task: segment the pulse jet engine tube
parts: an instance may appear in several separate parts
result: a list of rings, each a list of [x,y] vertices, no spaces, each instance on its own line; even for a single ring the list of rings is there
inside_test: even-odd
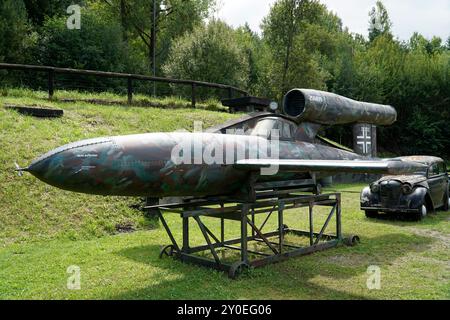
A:
[[[359,123],[363,123],[377,125],[391,125],[397,120],[397,111],[391,106],[357,101],[332,93],[309,89],[293,89],[286,94],[283,99],[283,113],[298,122],[309,122],[326,125]]]

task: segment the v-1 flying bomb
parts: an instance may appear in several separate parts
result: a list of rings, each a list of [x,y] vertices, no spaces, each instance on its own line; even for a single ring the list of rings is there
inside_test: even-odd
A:
[[[295,89],[287,93],[283,100],[283,110],[279,113],[264,112],[252,114],[200,133],[153,133],[92,139],[69,144],[56,149],[36,159],[29,167],[20,170],[29,172],[44,182],[59,188],[76,192],[100,195],[131,196],[145,196],[155,198],[183,196],[205,197],[209,196],[232,195],[243,192],[250,178],[263,182],[270,182],[309,179],[315,174],[318,178],[342,172],[392,174],[408,174],[420,169],[420,164],[398,160],[369,160],[357,154],[326,145],[315,137],[321,125],[356,123],[360,122],[377,125],[389,125],[396,121],[396,110],[389,106],[359,102],[330,93],[313,90]]]

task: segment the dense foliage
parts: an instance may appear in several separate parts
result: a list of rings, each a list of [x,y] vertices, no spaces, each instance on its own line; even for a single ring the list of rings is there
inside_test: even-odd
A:
[[[249,79],[249,66],[248,57],[239,43],[234,30],[223,22],[219,21],[212,21],[206,26],[198,26],[192,33],[188,33],[174,42],[169,58],[164,67],[164,73],[173,78],[193,79],[210,82],[215,82],[245,87],[247,86]]]
[[[79,30],[71,30],[66,27],[66,17],[55,16],[46,20],[40,30],[40,36],[36,46],[36,52],[35,57],[37,64],[44,65],[55,65],[61,67],[71,67],[80,69],[84,69],[108,71],[112,70],[117,71],[126,71],[132,69],[132,62],[128,58],[129,56],[125,46],[122,41],[120,25],[116,21],[107,19],[94,13],[88,11],[82,13],[82,28]]]
[[[262,35],[256,34],[247,25],[235,29],[212,17],[216,1],[204,0],[104,0],[91,0],[77,1],[82,7],[82,30],[70,30],[66,28],[67,6],[74,2],[70,0],[3,0],[0,4],[0,61],[45,64],[56,66],[152,74],[155,70],[157,75],[227,83],[248,89],[252,94],[280,99],[285,91],[293,87],[307,87],[331,91],[356,99],[394,105],[399,114],[398,121],[394,126],[380,129],[380,150],[397,154],[432,154],[450,157],[449,133],[450,85],[450,39],[427,38],[415,32],[408,41],[401,41],[392,34],[392,22],[382,2],[378,1],[365,19],[369,21],[368,37],[351,33],[342,24],[340,18],[331,12],[319,0],[278,0],[273,4],[269,13],[262,21]],[[326,128],[326,135],[348,145],[352,133],[346,128]],[[168,88],[157,92],[170,93]],[[208,97],[212,92],[203,92]],[[104,85],[114,86],[113,82]]]
[[[25,7],[23,1],[9,0],[2,0],[0,3],[0,62],[5,61],[21,61],[21,51],[25,46],[25,40],[26,42],[25,34],[27,30],[27,17]]]

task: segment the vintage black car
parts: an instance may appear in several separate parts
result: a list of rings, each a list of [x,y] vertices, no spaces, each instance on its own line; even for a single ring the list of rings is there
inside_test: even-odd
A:
[[[449,208],[449,180],[446,165],[443,159],[437,157],[423,156],[399,157],[398,159],[405,161],[412,161],[421,163],[427,166],[423,170],[419,171],[412,175],[396,176],[384,176],[380,179],[374,182],[368,187],[364,188],[361,194],[361,210],[364,210],[367,218],[375,218],[381,213],[407,213],[410,218],[414,220],[420,220],[430,212],[440,208],[447,212]]]

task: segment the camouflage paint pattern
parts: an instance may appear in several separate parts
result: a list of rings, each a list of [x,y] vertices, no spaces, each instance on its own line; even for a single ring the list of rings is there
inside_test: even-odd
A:
[[[361,103],[331,94],[313,90],[301,90],[295,89],[285,96],[285,112],[289,95],[294,92],[298,96],[299,92],[306,100],[304,107],[295,119],[301,123],[292,121],[293,112],[298,112],[297,105],[285,115],[264,112],[248,115],[213,128],[204,133],[153,133],[137,135],[110,137],[81,141],[58,148],[35,160],[26,170],[45,182],[59,188],[76,192],[101,195],[162,197],[232,195],[245,189],[251,175],[251,170],[242,170],[234,166],[238,159],[266,159],[271,152],[268,138],[251,133],[261,121],[271,120],[284,128],[288,126],[291,137],[287,140],[283,139],[279,140],[279,153],[276,159],[309,160],[352,160],[365,158],[354,153],[324,145],[316,137],[321,124],[356,122],[360,120],[366,123],[385,124],[395,122],[396,114],[392,107]],[[214,163],[196,162],[195,147],[189,148],[190,163],[176,163],[172,158],[173,149],[185,144],[192,146],[200,143],[200,154],[206,153],[220,160]],[[291,172],[281,171],[274,175],[260,175],[257,182],[262,182],[311,179],[310,172]],[[338,168],[335,172],[317,173],[317,179],[339,172]],[[228,134],[230,129],[241,129],[240,133]],[[266,148],[260,146],[269,147],[269,153],[265,153]],[[230,161],[230,149],[234,153]],[[245,150],[238,156],[237,150]]]
[[[397,114],[394,108],[390,106],[356,101],[342,96],[327,92],[309,89],[293,89],[286,94],[283,99],[283,112],[294,119],[298,122],[310,122],[329,125],[339,124],[362,123],[377,125],[392,125],[396,120]]]
[[[321,129],[322,125],[309,122],[295,123],[292,118],[289,117],[282,114],[277,114],[269,112],[256,112],[237,119],[234,119],[208,129],[206,132],[213,133],[221,133],[226,134],[228,130],[242,130],[245,134],[249,134],[253,130],[260,120],[264,119],[273,118],[283,119],[290,122],[294,126],[296,127],[294,134],[295,140],[316,143],[320,143],[316,138],[318,131]]]
[[[204,133],[151,133],[139,135],[123,136],[86,140],[64,146],[47,153],[33,162],[27,170],[41,180],[56,187],[67,190],[84,193],[102,195],[166,197],[164,196],[207,196],[232,194],[240,189],[248,179],[250,172],[235,169],[232,163],[227,163],[227,152],[232,145],[245,151],[245,157],[250,159],[252,154],[261,155],[259,146],[267,144],[267,140],[261,137]],[[284,159],[358,159],[358,155],[342,150],[300,141],[279,141],[279,158]],[[171,159],[172,149],[186,140],[190,142],[203,140],[202,153],[222,143],[223,151],[223,164],[175,164]],[[281,173],[271,176],[261,176],[259,181],[280,181],[288,179],[300,179],[309,177],[309,173]],[[235,156],[232,162],[237,161],[237,151]]]

